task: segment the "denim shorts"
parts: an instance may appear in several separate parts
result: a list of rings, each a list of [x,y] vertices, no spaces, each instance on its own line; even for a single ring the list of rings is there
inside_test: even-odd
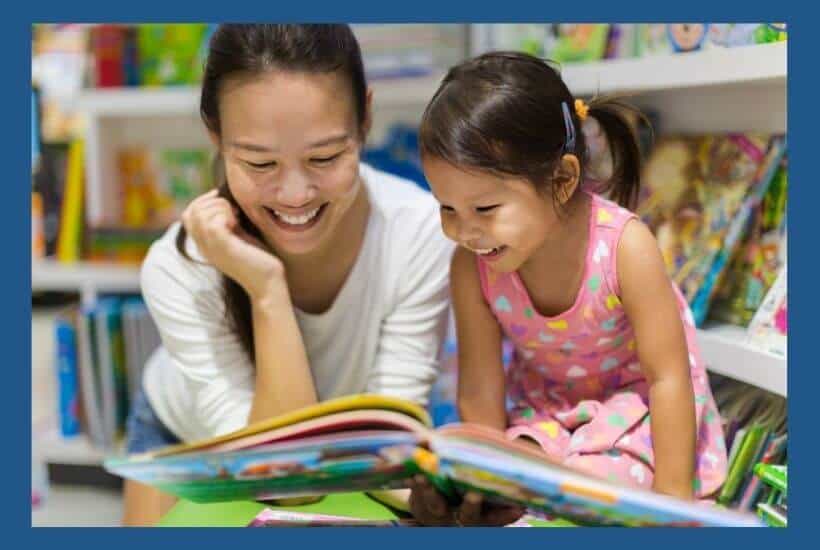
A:
[[[159,448],[180,443],[180,439],[173,434],[162,422],[157,416],[145,394],[144,390],[141,386],[131,406],[126,426],[126,450],[128,454],[146,452]]]

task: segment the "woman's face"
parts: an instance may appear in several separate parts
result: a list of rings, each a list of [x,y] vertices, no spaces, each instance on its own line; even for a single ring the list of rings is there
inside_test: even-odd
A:
[[[211,136],[217,141],[223,156],[228,185],[238,204],[275,252],[285,255],[301,255],[316,250],[336,232],[360,189],[359,158],[363,139],[357,121],[351,86],[344,77],[336,73],[311,74],[281,71],[272,71],[262,76],[228,78],[220,91],[219,100],[221,136]]]

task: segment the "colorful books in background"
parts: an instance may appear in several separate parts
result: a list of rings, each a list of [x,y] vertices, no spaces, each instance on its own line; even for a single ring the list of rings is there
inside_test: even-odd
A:
[[[203,61],[200,57],[201,48],[208,31],[208,25],[204,23],[188,23],[186,24],[140,24],[137,28],[140,74],[140,83],[145,86],[183,85],[197,83],[202,79]]]
[[[105,468],[114,474],[154,486],[168,493],[197,502],[209,502],[248,499],[265,500],[288,497],[404,487],[414,475],[423,474],[455,503],[468,489],[483,493],[490,500],[519,503],[556,517],[593,525],[759,526],[761,522],[752,514],[741,514],[709,505],[693,503],[589,477],[548,461],[542,452],[522,442],[508,440],[503,433],[479,425],[451,425],[433,430],[428,414],[412,402],[378,395],[359,395],[334,399],[255,424],[231,434],[133,456],[106,460]]]
[[[146,147],[130,147],[119,151],[117,158],[122,199],[123,225],[130,228],[165,228],[171,223],[177,220],[185,206],[195,197],[206,191],[211,184],[211,168],[210,153],[205,149],[167,149],[153,150]]]
[[[787,356],[787,336],[788,332],[787,311],[787,267],[784,265],[751,322],[747,330],[747,337],[749,342],[760,348],[783,357]]]
[[[724,24],[706,23],[675,23],[671,24],[641,23],[641,24],[494,24],[486,26],[482,40],[486,50],[517,50],[563,63],[586,62],[604,59],[618,59],[684,53],[715,48],[723,48],[767,43],[787,40],[786,24],[781,23]]]
[[[691,307],[697,324],[702,324],[709,310],[712,299],[724,276],[729,260],[734,254],[748,228],[748,221],[767,191],[785,150],[785,142],[782,137],[750,134],[731,134],[699,137],[664,138],[655,146],[644,169],[642,190],[637,212],[656,235],[670,275],[680,287]]]
[[[727,448],[729,449],[729,467],[726,480],[718,496],[718,501],[733,508],[751,512],[764,496],[760,482],[754,475],[753,468],[760,463],[784,463],[787,456],[787,408],[785,399],[749,385],[716,375],[711,375],[713,392],[722,418]]]
[[[610,25],[606,24],[551,24],[547,26],[544,44],[544,56],[559,63],[570,63],[596,61],[602,59],[606,51]]]
[[[758,515],[769,525],[775,527],[787,527],[787,466],[764,463],[755,465],[754,473],[765,487],[764,500],[757,505]]]
[[[84,142],[80,139],[74,139],[69,146],[64,188],[60,207],[59,224],[56,247],[56,255],[58,260],[65,263],[77,262],[81,258],[84,220],[84,199],[85,173]]]
[[[785,262],[786,242],[787,165],[784,157],[761,203],[753,210],[751,222],[745,238],[727,269],[727,275],[717,290],[710,313],[711,319],[746,327],[760,307],[766,294],[773,284]]]
[[[55,318],[55,333],[56,351],[55,364],[56,368],[58,416],[60,432],[63,437],[71,437],[80,433],[80,415],[77,342],[77,335],[76,324],[70,312]]]
[[[38,163],[33,176],[33,190],[39,197],[39,209],[42,215],[41,222],[43,257],[55,256],[57,251],[57,243],[59,239],[60,221],[65,190],[66,178],[68,171],[69,143],[47,143],[42,145]]]
[[[106,297],[93,304],[70,308],[57,318],[55,329],[58,344],[57,371],[57,385],[59,393],[59,413],[61,432],[65,437],[75,435],[80,431],[86,433],[94,446],[112,452],[123,432],[130,401],[140,382],[144,363],[159,344],[159,335],[141,299]]]
[[[90,26],[89,41],[91,64],[87,80],[90,87],[154,86],[175,85],[193,85],[201,80],[205,59],[205,46],[213,26],[203,23],[152,24],[135,25],[115,24],[99,24]]]

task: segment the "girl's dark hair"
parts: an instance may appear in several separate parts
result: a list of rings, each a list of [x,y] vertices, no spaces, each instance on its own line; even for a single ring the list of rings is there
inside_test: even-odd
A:
[[[223,24],[216,29],[211,37],[201,90],[200,115],[208,130],[217,135],[221,135],[221,123],[219,107],[219,93],[226,79],[234,77],[251,77],[274,71],[321,74],[326,73],[338,73],[345,76],[351,88],[360,139],[364,139],[366,112],[366,81],[360,48],[350,26],[338,24]],[[255,356],[250,298],[240,284],[223,275],[223,292],[226,316],[239,337],[242,346],[253,362]],[[221,169],[221,159],[216,157],[214,175],[221,196],[238,208],[240,225],[250,234],[261,239],[259,231],[242,212],[231,193]],[[186,230],[181,226],[176,239],[177,250],[187,259],[192,260],[185,250]]]
[[[556,165],[564,153],[574,153],[579,159],[582,181],[587,160],[587,149],[579,118],[574,106],[575,100],[557,70],[544,60],[520,52],[491,52],[466,61],[450,69],[423,114],[419,136],[421,155],[439,158],[451,164],[529,180],[540,189],[550,189],[554,199],[561,188],[556,177]],[[613,174],[596,190],[607,194],[623,206],[632,207],[639,191],[641,168],[640,149],[632,128],[624,116],[626,111],[632,111],[646,123],[645,117],[635,109],[613,98],[598,98],[590,101],[588,115],[596,119],[607,136],[613,158]],[[565,103],[574,128],[575,144],[571,151],[567,149],[568,136],[562,103]]]

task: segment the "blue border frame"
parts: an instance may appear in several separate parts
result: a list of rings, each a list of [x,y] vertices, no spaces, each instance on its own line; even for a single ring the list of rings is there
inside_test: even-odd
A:
[[[613,2],[508,2],[486,5],[463,2],[362,3],[315,1],[308,3],[272,3],[267,5],[241,0],[207,6],[202,3],[144,0],[138,3],[68,2],[23,3],[18,7],[28,12],[3,25],[5,119],[4,150],[11,162],[6,163],[7,212],[1,218],[7,257],[2,273],[6,315],[1,318],[0,344],[7,353],[8,390],[1,402],[7,443],[2,458],[7,474],[5,498],[0,502],[11,539],[19,533],[35,545],[101,544],[144,549],[149,544],[162,543],[216,548],[241,544],[294,544],[333,547],[359,544],[409,547],[430,542],[497,547],[503,545],[530,543],[553,545],[594,546],[658,544],[667,547],[692,547],[705,544],[740,547],[768,547],[796,542],[811,525],[812,498],[816,493],[816,475],[812,475],[815,422],[810,395],[819,385],[810,345],[810,315],[817,310],[817,295],[809,291],[810,278],[815,275],[812,255],[818,187],[810,173],[814,142],[809,121],[817,111],[814,78],[817,25],[807,9],[794,7],[798,2],[721,2],[692,0],[676,5],[646,2],[628,6]],[[792,525],[787,530],[684,530],[672,534],[665,530],[480,530],[417,530],[397,536],[386,530],[279,530],[272,534],[263,529],[226,532],[222,530],[150,530],[126,533],[122,530],[25,530],[30,523],[27,490],[28,454],[16,451],[29,448],[30,433],[19,419],[28,417],[30,406],[30,301],[30,249],[28,241],[16,237],[29,231],[29,197],[21,182],[26,178],[28,138],[18,130],[30,127],[29,113],[19,107],[28,103],[30,22],[84,21],[303,20],[366,22],[462,22],[468,18],[473,22],[558,20],[573,21],[674,21],[679,20],[740,21],[786,20],[789,25],[789,113],[789,138],[790,176],[794,181],[788,212],[790,223],[790,283],[801,299],[792,301],[791,314],[790,362],[799,365],[789,385],[791,430],[794,436],[790,442]]]

